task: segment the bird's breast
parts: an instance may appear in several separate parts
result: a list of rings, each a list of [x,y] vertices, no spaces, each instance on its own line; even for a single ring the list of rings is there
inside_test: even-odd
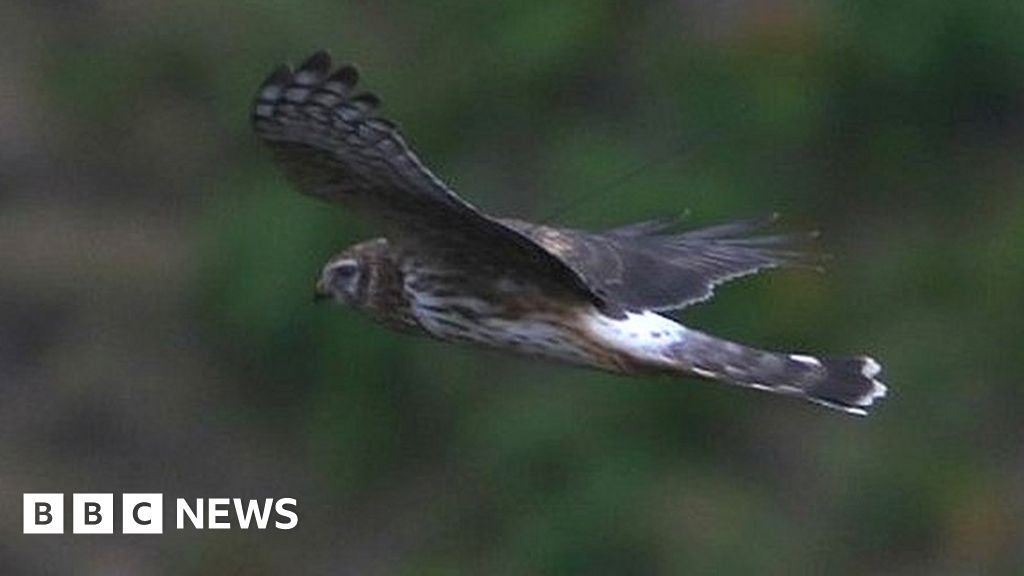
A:
[[[405,272],[405,291],[413,316],[426,332],[442,340],[472,343],[523,354],[547,357],[556,360],[611,370],[621,370],[621,358],[591,337],[582,318],[582,307],[547,298],[524,287],[515,287],[515,282],[507,279],[469,280],[450,274],[415,270]]]

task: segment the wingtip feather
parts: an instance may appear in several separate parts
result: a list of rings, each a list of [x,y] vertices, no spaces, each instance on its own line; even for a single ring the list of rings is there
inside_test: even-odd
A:
[[[324,73],[330,69],[332,64],[332,59],[328,51],[320,49],[308,57],[299,65],[299,70],[306,70]]]

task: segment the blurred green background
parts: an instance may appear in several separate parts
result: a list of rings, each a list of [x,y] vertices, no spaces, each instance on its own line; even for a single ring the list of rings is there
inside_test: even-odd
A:
[[[360,2],[16,1],[0,4],[0,519],[0,574],[1024,574],[1024,305],[1024,3],[998,1],[904,2],[682,1]],[[883,362],[892,394],[870,419],[855,419],[785,398],[688,380],[622,378],[397,335],[348,311],[309,303],[321,263],[340,248],[374,234],[344,213],[291,191],[247,126],[250,97],[268,70],[323,47],[361,66],[365,79],[427,163],[470,200],[495,213],[596,228],[690,210],[696,226],[780,210],[789,229],[822,229],[822,249],[834,255],[827,274],[779,271],[723,287],[715,301],[682,313],[683,322],[769,349],[872,354]],[[22,492],[164,492],[166,497],[295,497],[300,527],[290,532],[168,530],[163,536],[23,536],[20,525]]]

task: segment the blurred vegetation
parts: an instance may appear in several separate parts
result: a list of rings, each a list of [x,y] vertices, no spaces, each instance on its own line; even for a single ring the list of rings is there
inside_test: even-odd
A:
[[[382,574],[1016,574],[1024,568],[1024,405],[1021,296],[1024,282],[1024,4],[994,0],[867,2],[429,2],[68,2],[10,2],[0,9],[5,79],[0,90],[0,378],[3,517],[18,518],[21,491],[163,491],[169,495],[298,497],[301,522],[295,533],[174,533],[155,539],[27,539],[11,521],[0,527],[1,572],[200,574],[292,572]],[[362,67],[364,79],[428,164],[470,201],[498,214],[597,228],[691,210],[693,226],[781,211],[792,229],[819,228],[832,261],[827,274],[779,271],[722,288],[714,302],[683,312],[684,322],[768,348],[826,353],[870,353],[882,360],[892,397],[867,421],[850,418],[782,398],[684,380],[621,378],[397,335],[347,311],[308,302],[321,263],[344,246],[374,234],[347,214],[293,193],[250,132],[247,115],[252,91],[276,63],[297,61],[321,46]]]

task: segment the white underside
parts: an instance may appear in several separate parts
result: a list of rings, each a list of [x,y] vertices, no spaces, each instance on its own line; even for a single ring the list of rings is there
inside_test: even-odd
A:
[[[611,318],[595,310],[583,317],[584,323],[592,336],[609,348],[625,352],[634,357],[656,365],[672,366],[678,364],[678,360],[671,356],[670,345],[681,343],[686,337],[688,329],[671,319],[649,311],[638,313],[627,312],[624,319]]]
[[[422,327],[435,336],[447,340],[461,340],[577,364],[608,368],[606,353],[595,357],[595,346],[603,352],[621,356],[639,364],[670,369],[682,369],[709,378],[733,381],[729,376],[708,371],[680,358],[680,347],[700,335],[671,319],[650,311],[625,313],[623,318],[610,317],[593,308],[583,311],[574,319],[560,317],[558,322],[543,316],[508,319],[492,313],[491,305],[478,299],[457,297],[439,298],[421,293],[410,293],[413,313]],[[734,381],[748,387],[805,397],[809,400],[854,414],[864,415],[874,401],[885,396],[887,387],[874,377],[880,372],[880,364],[866,357],[861,374],[872,381],[873,387],[864,397],[856,400],[853,406],[843,406],[809,396],[800,388],[783,386],[771,387],[748,381]],[[436,310],[450,310],[454,305],[474,312],[472,318],[454,318],[449,314],[439,314]],[[791,360],[813,367],[822,367],[822,362],[818,358],[799,354],[789,354]],[[728,342],[722,342],[723,346],[739,346]],[[584,334],[587,342],[579,342]]]

